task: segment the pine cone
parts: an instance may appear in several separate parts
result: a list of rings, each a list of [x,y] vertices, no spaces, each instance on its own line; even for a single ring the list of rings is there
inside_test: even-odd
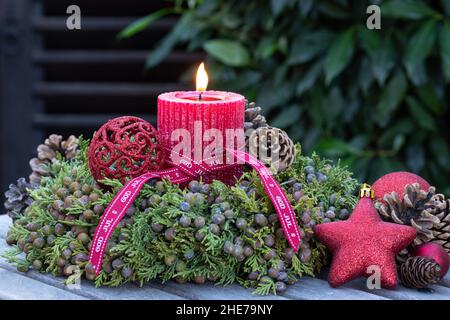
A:
[[[291,166],[295,158],[295,147],[293,142],[289,137],[286,132],[278,128],[270,127],[261,127],[254,131],[249,138],[249,152],[251,154],[270,167],[274,173],[279,173]]]
[[[268,126],[266,120],[264,116],[260,114],[262,110],[262,108],[258,106],[256,106],[255,102],[250,102],[249,104],[248,100],[245,100],[245,120],[244,127],[245,131],[249,130],[250,129],[257,129],[261,127],[266,127]]]
[[[38,185],[28,183],[25,178],[20,178],[17,180],[17,184],[10,184],[9,189],[5,193],[6,200],[4,206],[7,211],[7,213],[13,220],[17,219],[19,215],[23,214],[26,208],[30,206],[33,201],[28,192],[27,189],[35,189]]]
[[[413,288],[424,288],[430,285],[438,283],[441,278],[440,273],[441,270],[439,265],[434,259],[418,256],[407,258],[407,261],[400,266],[399,274],[402,282],[406,287]]]
[[[29,163],[33,173],[29,176],[32,183],[40,183],[42,177],[51,175],[49,165],[58,162],[57,155],[58,153],[65,159],[70,160],[76,157],[79,150],[78,139],[72,135],[67,140],[63,140],[62,136],[54,134],[52,134],[45,140],[44,144],[39,145],[37,149],[38,154],[36,158],[31,159]]]
[[[427,205],[425,210],[433,214],[438,218],[439,218],[440,222],[434,226],[432,230],[433,234],[433,238],[432,242],[435,242],[439,244],[450,254],[450,199],[446,199],[443,194],[435,194],[431,199]]]
[[[402,263],[406,261],[412,248],[426,242],[436,242],[444,247],[450,254],[450,227],[449,200],[445,198],[442,194],[436,194],[435,187],[430,187],[427,191],[421,190],[419,184],[406,185],[402,200],[395,192],[384,195],[384,202],[376,201],[375,206],[380,214],[385,220],[414,227],[417,231],[417,236],[412,245],[408,248],[401,251],[397,256],[398,262]]]

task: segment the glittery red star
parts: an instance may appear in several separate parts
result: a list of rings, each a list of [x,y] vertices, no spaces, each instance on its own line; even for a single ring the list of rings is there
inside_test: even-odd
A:
[[[378,266],[381,274],[381,286],[385,288],[394,288],[397,283],[397,275],[395,255],[413,241],[417,233],[412,227],[391,223],[383,222],[379,216],[370,198],[365,197],[360,199],[349,219],[344,221],[321,224],[315,227],[315,235],[319,241],[326,245],[333,255],[333,259],[328,280],[331,286],[336,287],[358,277],[372,275],[373,271],[368,275],[367,271],[368,266]]]

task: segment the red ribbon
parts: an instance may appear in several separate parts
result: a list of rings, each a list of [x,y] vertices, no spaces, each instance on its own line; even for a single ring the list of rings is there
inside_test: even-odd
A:
[[[155,178],[166,179],[173,183],[177,184],[190,181],[204,174],[230,167],[232,165],[218,165],[202,163],[198,163],[184,156],[184,160],[180,161],[171,168],[166,170],[146,173],[127,182],[119,192],[115,196],[102,216],[95,232],[89,256],[89,260],[97,275],[99,274],[102,264],[104,253],[108,240],[118,224],[134,201],[145,183],[149,180]],[[264,164],[252,156],[244,152],[236,150],[227,150],[227,152],[253,167],[258,173],[268,196],[273,204],[284,232],[291,247],[297,252],[301,238],[294,210],[281,187]]]

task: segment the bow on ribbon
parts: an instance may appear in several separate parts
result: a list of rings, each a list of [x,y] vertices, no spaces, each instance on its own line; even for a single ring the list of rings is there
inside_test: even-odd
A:
[[[146,173],[127,182],[119,192],[115,196],[103,214],[96,229],[89,256],[89,260],[97,275],[100,273],[105,249],[109,239],[116,227],[136,198],[146,182],[155,178],[169,180],[171,183],[178,184],[190,181],[197,177],[233,166],[228,164],[222,165],[202,163],[196,162],[186,156],[178,155],[182,159],[176,163],[170,163],[174,166],[166,170]],[[284,233],[291,247],[297,252],[301,239],[300,234],[294,211],[282,188],[265,165],[254,157],[247,153],[237,150],[226,149],[225,151],[239,160],[251,166],[256,170],[260,177],[265,190],[273,205],[276,211]]]

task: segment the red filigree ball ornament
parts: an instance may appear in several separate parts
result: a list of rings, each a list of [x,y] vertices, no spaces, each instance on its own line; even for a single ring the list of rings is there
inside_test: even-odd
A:
[[[98,181],[106,178],[117,179],[124,183],[127,178],[133,178],[150,171],[160,170],[164,162],[163,153],[159,144],[159,138],[157,130],[149,123],[139,117],[125,116],[113,119],[104,124],[94,135],[91,141],[88,152],[89,167],[94,178]]]

